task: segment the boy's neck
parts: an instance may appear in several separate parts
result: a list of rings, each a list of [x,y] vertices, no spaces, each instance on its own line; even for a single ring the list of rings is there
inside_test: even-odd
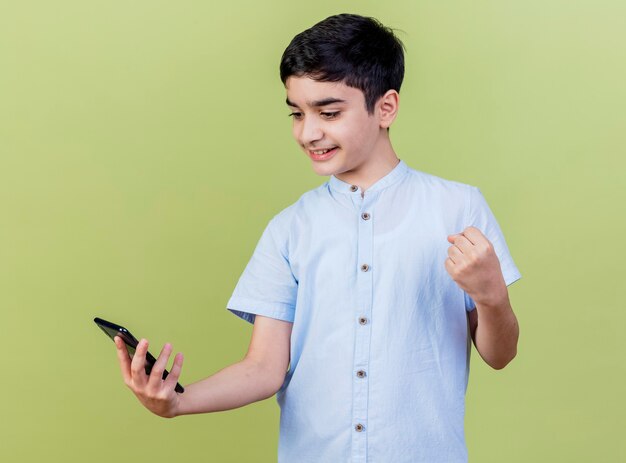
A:
[[[363,165],[356,169],[335,175],[336,178],[350,184],[359,186],[363,194],[368,188],[392,171],[397,166],[400,161],[393,149],[390,143],[384,143],[376,152],[375,156],[373,156]]]

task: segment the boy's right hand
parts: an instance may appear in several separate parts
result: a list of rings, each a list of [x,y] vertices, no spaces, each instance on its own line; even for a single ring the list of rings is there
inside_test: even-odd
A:
[[[118,358],[124,382],[133,392],[142,404],[152,412],[162,417],[171,418],[176,416],[180,398],[174,390],[181,372],[183,361],[183,355],[179,352],[175,357],[171,370],[164,381],[162,377],[172,351],[172,346],[168,342],[163,348],[149,375],[145,373],[146,354],[148,350],[148,342],[144,338],[138,343],[132,361],[122,339],[117,335],[114,340],[117,348]]]

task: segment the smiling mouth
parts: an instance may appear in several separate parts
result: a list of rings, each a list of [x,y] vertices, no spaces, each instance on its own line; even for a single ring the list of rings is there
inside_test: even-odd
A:
[[[332,148],[317,150],[310,150],[311,153],[317,155],[321,155],[325,154],[333,149],[337,148],[336,147],[332,147]]]
[[[321,161],[326,160],[332,157],[337,152],[338,148],[337,146],[329,148],[323,149],[318,149],[314,150],[308,149],[307,152],[311,158],[315,161]]]

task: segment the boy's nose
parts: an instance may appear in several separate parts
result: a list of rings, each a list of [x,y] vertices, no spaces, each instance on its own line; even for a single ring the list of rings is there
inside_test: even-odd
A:
[[[306,146],[323,138],[323,132],[319,124],[311,118],[302,122],[300,134],[299,138],[302,145]]]

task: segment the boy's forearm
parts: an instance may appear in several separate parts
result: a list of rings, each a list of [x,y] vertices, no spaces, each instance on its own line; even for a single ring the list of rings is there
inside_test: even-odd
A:
[[[519,328],[517,320],[512,308],[507,293],[507,295],[498,301],[488,305],[476,302],[476,306],[478,321],[474,338],[476,347],[483,359],[492,367],[496,369],[504,368],[515,356],[517,352],[517,346],[519,335]]]
[[[188,414],[204,413],[220,411],[238,408],[254,402],[266,399],[274,395],[280,386],[277,375],[273,374],[256,361],[246,358],[241,361],[224,368],[211,376],[185,387],[185,392],[179,396],[180,398],[176,412],[177,416]]]

